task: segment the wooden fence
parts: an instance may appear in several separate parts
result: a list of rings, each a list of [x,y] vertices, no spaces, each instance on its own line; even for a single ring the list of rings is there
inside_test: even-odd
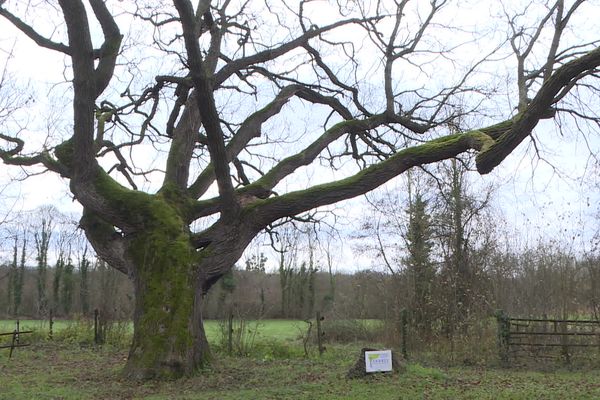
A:
[[[15,348],[20,347],[25,347],[31,344],[21,342],[21,336],[23,335],[32,333],[34,331],[20,331],[20,325],[18,320],[17,320],[15,328],[12,332],[0,333],[0,336],[12,336],[10,345],[0,345],[0,349],[10,348],[9,354],[9,358],[12,358],[13,352]]]
[[[600,321],[596,320],[562,319],[536,318],[512,318],[499,311],[497,315],[498,327],[498,341],[500,360],[507,365],[513,359],[519,357],[528,357],[538,359],[553,359],[560,358],[569,364],[573,355],[578,350],[584,350],[588,348],[596,348],[595,357],[600,356]],[[587,356],[595,355],[586,350]]]

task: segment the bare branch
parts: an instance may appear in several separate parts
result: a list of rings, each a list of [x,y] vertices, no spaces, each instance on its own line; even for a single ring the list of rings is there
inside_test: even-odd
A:
[[[208,145],[220,194],[226,206],[222,209],[226,214],[234,215],[238,209],[233,194],[233,186],[231,181],[223,136],[219,121],[218,112],[214,102],[212,84],[206,75],[207,71],[202,58],[197,40],[197,28],[191,3],[187,0],[173,0],[179,13],[184,35],[191,76],[197,93],[197,101],[200,114],[207,133]]]
[[[486,151],[481,153],[477,157],[477,170],[483,174],[488,173],[494,168],[526,138],[541,119],[547,114],[561,90],[575,80],[585,71],[600,66],[600,47],[577,59],[571,61],[556,70],[544,83],[534,98],[523,112],[518,115],[512,128],[498,139],[496,143]]]
[[[113,75],[117,57],[123,37],[113,17],[107,8],[104,0],[89,0],[96,17],[100,23],[105,39],[100,49],[99,54],[100,59],[96,71],[96,96],[100,95],[108,85]]]
[[[0,15],[4,17],[39,46],[60,52],[69,55],[71,54],[71,49],[66,44],[55,42],[41,35],[32,27],[2,7],[0,2]]]
[[[307,43],[309,39],[316,37],[324,33],[349,24],[357,24],[364,23],[365,19],[347,19],[331,24],[321,28],[314,26],[302,35],[275,48],[266,50],[240,59],[234,60],[225,65],[222,69],[215,73],[214,80],[215,88],[220,85],[237,72],[249,67],[257,65],[277,58],[297,48],[301,47]],[[377,20],[381,17],[376,17],[369,20]]]

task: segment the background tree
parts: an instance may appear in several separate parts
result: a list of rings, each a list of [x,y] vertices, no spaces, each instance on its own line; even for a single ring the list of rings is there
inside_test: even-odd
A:
[[[327,238],[325,242],[324,246],[322,246],[322,250],[325,256],[327,268],[327,273],[328,277],[327,284],[328,290],[323,299],[323,309],[330,309],[335,302],[335,276],[333,268],[334,260],[332,246],[333,237],[327,233]]]
[[[279,254],[279,260],[278,271],[279,275],[280,297],[281,316],[284,318],[292,316],[292,305],[294,301],[292,292],[293,290],[296,265],[299,257],[299,232],[290,226],[279,231],[279,248],[276,249]]]
[[[15,296],[17,290],[16,287],[18,283],[18,242],[17,238],[15,238],[13,249],[13,255],[12,260],[9,266],[9,271],[6,276],[7,280],[7,298],[8,312],[13,315],[16,315]]]
[[[14,315],[19,315],[20,310],[23,297],[24,289],[24,283],[26,262],[27,258],[26,253],[27,245],[27,241],[26,237],[23,237],[21,250],[21,254],[18,275],[14,282]]]
[[[479,278],[481,274],[482,260],[476,260],[475,255],[477,248],[485,237],[483,230],[487,228],[480,222],[487,217],[486,212],[490,207],[492,188],[483,188],[478,190],[478,195],[474,195],[474,189],[470,188],[467,176],[467,167],[458,160],[452,160],[447,163],[440,164],[438,202],[435,215],[435,229],[441,251],[442,265],[441,275],[442,285],[440,289],[445,294],[441,304],[444,309],[446,334],[452,335],[453,331],[473,313],[476,305],[481,302]]]
[[[73,306],[74,286],[75,284],[74,279],[74,271],[75,267],[73,264],[71,257],[66,259],[62,276],[62,280],[60,300],[61,306],[63,311],[66,316],[70,316]]]
[[[79,289],[81,309],[81,313],[85,316],[90,315],[90,289],[89,274],[91,266],[91,262],[88,258],[87,247],[79,260],[78,266],[79,272]]]
[[[58,258],[55,264],[53,273],[52,284],[52,288],[53,310],[54,314],[59,313],[62,305],[61,298],[60,299],[61,291],[61,285],[63,278],[63,273],[65,270],[66,262],[64,254],[61,253]]]
[[[234,312],[234,304],[232,304],[231,296],[233,293],[237,285],[233,271],[232,270],[225,274],[220,281],[220,286],[221,290],[218,304],[219,310],[219,314],[224,315],[225,311],[228,317],[230,315]],[[229,304],[226,303],[229,298]]]
[[[195,8],[189,0],[174,0],[172,4],[108,2],[100,0],[59,0],[57,8],[48,4],[41,21],[26,15],[9,1],[0,3],[0,15],[36,44],[66,57],[73,105],[72,122],[49,140],[29,148],[10,124],[3,128],[1,158],[5,164],[31,168],[40,166],[67,179],[74,197],[84,207],[80,224],[98,255],[113,267],[133,278],[135,292],[134,335],[125,372],[131,378],[173,377],[191,373],[211,358],[200,313],[205,292],[231,270],[253,238],[273,222],[363,194],[414,167],[475,151],[477,170],[484,175],[496,167],[531,133],[540,120],[565,113],[583,121],[597,117],[588,109],[572,111],[576,101],[593,92],[600,55],[595,37],[588,42],[568,34],[567,24],[589,4],[578,1],[569,6],[558,0],[540,17],[539,6],[508,20],[509,28],[524,23],[533,29],[516,29],[509,43],[517,56],[517,89],[506,94],[517,101],[517,110],[510,104],[494,104],[499,88],[484,87],[478,74],[506,44],[498,41],[490,48],[472,50],[467,44],[487,42],[448,33],[464,30],[446,0],[431,0],[424,8],[421,2],[354,2],[325,6],[303,0],[293,7],[286,3],[199,1]],[[476,112],[488,98],[497,108],[493,118],[483,119],[476,129],[458,133],[445,131],[447,124],[464,113]],[[319,158],[338,170],[331,182],[299,187],[295,182],[304,166],[317,165]],[[449,65],[462,65],[461,70],[442,80],[418,81],[420,74],[435,75]],[[136,72],[145,68],[135,62],[152,61],[152,54],[161,61],[147,68],[161,71],[151,79]],[[164,152],[145,164],[135,146]],[[309,108],[310,122],[281,112],[297,110],[298,104]],[[44,37],[48,20],[61,27]],[[131,29],[125,41],[119,26]],[[147,187],[145,177],[162,184]],[[470,108],[458,107],[468,95]],[[368,96],[379,85],[380,97]],[[355,159],[357,165],[340,168]],[[119,79],[130,74],[132,81]]]
[[[265,313],[267,305],[266,303],[265,288],[265,280],[266,264],[268,259],[263,252],[257,252],[249,256],[245,261],[245,270],[250,272],[254,272],[258,282],[256,284],[259,293],[258,294],[260,307],[259,316],[263,316]]]
[[[48,301],[46,289],[47,283],[48,255],[52,229],[52,219],[47,217],[43,217],[39,229],[34,234],[36,249],[37,273],[37,305],[38,309],[37,313],[38,317],[46,317],[48,310]]]
[[[432,323],[434,318],[433,311],[433,287],[436,276],[436,272],[432,256],[433,239],[431,222],[426,200],[421,192],[417,191],[411,200],[408,207],[409,220],[405,239],[407,256],[405,260],[409,273],[412,278],[414,294],[412,308],[416,328],[427,336],[431,334]]]

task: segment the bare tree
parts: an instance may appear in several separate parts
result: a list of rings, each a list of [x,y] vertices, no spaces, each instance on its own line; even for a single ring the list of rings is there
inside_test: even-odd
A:
[[[4,124],[10,117],[16,108],[23,104],[20,100],[13,85],[10,82],[11,78],[7,71],[7,65],[5,63],[0,74],[0,124]],[[16,203],[9,195],[9,185],[1,175],[0,178],[0,228],[7,223],[10,215],[15,207]]]
[[[0,157],[5,164],[23,167],[41,166],[69,180],[71,192],[84,209],[80,224],[96,252],[113,267],[133,278],[136,293],[135,330],[125,374],[132,378],[175,377],[191,373],[211,358],[200,314],[204,293],[232,268],[252,238],[275,221],[363,194],[413,167],[445,160],[473,150],[478,171],[484,175],[496,167],[531,133],[540,120],[560,114],[562,102],[593,88],[600,60],[596,41],[561,43],[568,24],[583,3],[577,2],[567,10],[559,0],[548,12],[555,26],[541,21],[539,30],[555,32],[551,43],[534,35],[529,42],[538,54],[547,54],[542,64],[523,69],[529,100],[496,112],[495,123],[464,132],[446,132],[447,125],[460,114],[475,112],[478,104],[496,93],[471,79],[502,48],[502,44],[480,56],[460,52],[461,26],[444,11],[450,7],[447,0],[432,0],[426,4],[404,0],[384,2],[340,2],[324,5],[310,2],[198,1],[196,7],[188,0],[174,0],[172,5],[141,1],[129,3],[97,0],[62,0],[50,5],[46,19],[61,27],[48,31],[46,21],[28,21],[22,9],[5,1],[0,3],[0,15],[39,46],[65,55],[72,96],[72,126],[63,130],[55,144],[48,140],[37,153],[27,149],[24,137],[4,127]],[[306,180],[298,184],[298,171],[321,162],[338,170],[332,182],[311,186]],[[438,80],[434,78],[445,66],[462,65],[464,73]],[[156,180],[157,175],[163,179],[156,191],[137,190],[150,186],[144,178]],[[466,95],[472,97],[470,109],[456,107]],[[150,82],[138,83],[148,70],[157,71]],[[376,77],[382,89],[378,99],[372,90]],[[141,166],[155,148],[157,153],[146,169]],[[192,222],[204,221],[202,231],[191,231]],[[145,44],[142,32],[151,32],[151,42]],[[131,30],[126,39],[120,29],[125,25]],[[419,82],[415,77],[429,74],[432,78]],[[594,119],[583,110],[579,120]],[[153,59],[146,68],[135,62]],[[347,160],[357,160],[355,167],[348,166]],[[517,56],[529,60],[522,49]]]
[[[481,242],[486,240],[488,227],[483,221],[492,219],[490,212],[493,188],[477,188],[477,191],[469,185],[467,166],[456,160],[452,160],[448,163],[439,164],[438,176],[441,177],[435,215],[435,233],[441,252],[441,273],[442,291],[440,307],[444,309],[444,331],[450,338],[458,327],[466,330],[464,323],[477,313],[477,305],[486,304],[482,299],[481,288],[478,281],[483,271],[482,259],[477,259],[477,250],[485,247]]]

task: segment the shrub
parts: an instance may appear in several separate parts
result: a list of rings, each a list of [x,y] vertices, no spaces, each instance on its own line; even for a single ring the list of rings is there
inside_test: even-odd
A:
[[[342,319],[335,320],[327,320],[323,322],[323,330],[325,334],[322,341],[329,342],[345,343],[360,342],[375,342],[380,340],[382,336],[382,327],[380,323],[368,320]]]

